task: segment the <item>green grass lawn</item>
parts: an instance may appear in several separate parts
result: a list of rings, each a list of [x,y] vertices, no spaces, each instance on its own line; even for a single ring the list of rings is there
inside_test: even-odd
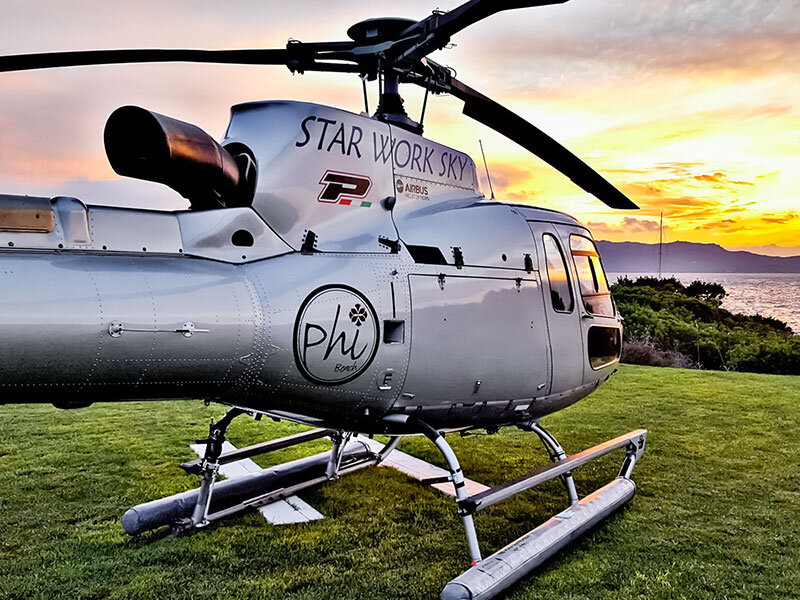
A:
[[[123,532],[119,518],[129,506],[197,486],[197,478],[184,475],[176,465],[194,456],[187,444],[205,435],[209,417],[222,415],[222,407],[179,402],[102,405],[65,412],[49,406],[0,406],[0,598],[232,598],[345,599],[436,598],[444,584],[468,566],[464,535],[452,500],[388,468],[369,468],[301,495],[328,518],[308,525],[269,526],[256,512],[243,513],[189,537],[170,537],[159,531],[133,539]],[[638,427],[649,428],[648,448],[633,474],[639,490],[630,505],[511,590],[512,599],[683,598],[800,598],[800,378],[624,366],[619,374],[586,400],[542,421],[572,453]],[[529,471],[547,461],[536,436],[509,429],[493,436],[448,437],[469,477],[492,485]],[[565,507],[565,493],[557,480],[479,513],[475,521],[485,556]],[[231,442],[242,445],[298,431],[298,426],[239,418],[230,429]],[[613,478],[623,458],[621,451],[576,471],[579,490],[584,495]],[[326,449],[330,443],[321,441],[260,458],[264,466]],[[402,450],[439,464],[438,454],[426,439],[410,439],[400,444]]]

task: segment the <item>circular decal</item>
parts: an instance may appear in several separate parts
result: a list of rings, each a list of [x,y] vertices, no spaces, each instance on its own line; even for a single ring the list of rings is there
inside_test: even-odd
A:
[[[403,180],[397,179],[396,182],[396,190],[398,194],[402,194],[404,190],[404,185],[402,181]]]
[[[329,285],[315,290],[302,303],[295,321],[293,346],[296,364],[305,378],[315,383],[325,385],[339,385],[355,379],[367,369],[377,353],[379,337],[378,319],[374,309],[364,295],[351,287],[340,285]]]

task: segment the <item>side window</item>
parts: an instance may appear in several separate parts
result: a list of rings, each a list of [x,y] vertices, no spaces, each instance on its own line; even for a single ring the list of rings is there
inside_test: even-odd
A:
[[[577,273],[584,306],[587,311],[591,314],[603,316],[614,316],[615,312],[606,277],[601,264],[599,255],[593,242],[588,238],[577,235],[570,235],[570,247]]]
[[[553,309],[560,312],[572,312],[574,307],[574,300],[564,257],[559,245],[554,236],[550,234],[544,234],[543,239],[549,280],[551,300]]]

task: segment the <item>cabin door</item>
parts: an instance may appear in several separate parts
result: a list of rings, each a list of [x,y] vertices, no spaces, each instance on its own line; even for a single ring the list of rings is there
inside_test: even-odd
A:
[[[552,377],[550,393],[555,394],[571,390],[583,384],[584,351],[580,312],[574,286],[574,276],[568,264],[569,248],[565,246],[553,225],[545,222],[529,222],[537,250],[548,331],[552,356]]]
[[[413,309],[410,361],[402,394],[395,406],[426,408],[443,407],[456,409],[471,406],[481,409],[487,403],[499,403],[506,408],[510,400],[527,409],[532,397],[544,394],[549,381],[547,336],[539,283],[533,275],[510,279],[495,277],[470,277],[459,275],[456,267],[444,266],[436,270],[448,273],[409,276]]]

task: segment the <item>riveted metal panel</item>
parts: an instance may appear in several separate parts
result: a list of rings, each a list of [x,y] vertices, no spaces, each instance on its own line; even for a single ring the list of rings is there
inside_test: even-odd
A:
[[[6,402],[38,395],[45,401],[60,388],[66,390],[76,390],[84,383],[97,352],[102,331],[99,303],[93,285],[91,272],[81,266],[76,258],[20,252],[5,252],[0,255],[0,377],[0,394]],[[50,402],[60,399],[55,396]]]
[[[40,213],[40,219],[51,220],[52,227],[48,226],[45,231],[36,232],[29,230],[0,228],[0,248],[29,249],[63,249],[76,248],[85,249],[90,248],[91,241],[89,233],[87,207],[79,200],[71,197],[35,198],[20,196],[6,196],[10,202],[23,207],[35,207],[32,214]]]
[[[26,231],[0,231],[0,247],[17,250],[38,249],[101,251],[136,253],[158,253],[181,254],[182,243],[176,214],[169,212],[94,206],[88,207],[78,199],[69,197],[56,197],[47,201],[49,208],[47,213],[53,220],[53,226],[49,231],[37,233]],[[43,207],[43,199],[38,199],[34,206]]]
[[[515,209],[498,204],[469,201],[468,206],[459,206],[465,202],[463,201],[418,203],[405,207],[398,206],[395,210],[398,229],[403,240],[408,245],[434,246],[439,248],[449,264],[454,264],[454,249],[458,247],[465,265],[521,270],[526,270],[526,255],[530,257],[532,270],[536,268],[536,251],[531,241],[526,221]]]
[[[526,408],[531,398],[546,393],[550,375],[547,337],[542,304],[542,292],[536,274],[520,279],[462,277],[450,275],[445,276],[411,275],[410,282],[414,314],[411,338],[412,343],[410,363],[403,392],[395,406],[430,406],[476,405],[497,400],[525,399]]]
[[[190,259],[143,258],[130,259],[124,278],[114,270],[94,269],[94,277],[101,303],[104,322],[123,324],[121,335],[113,336],[107,331],[97,358],[97,369],[103,373],[101,380],[131,383],[131,372],[138,373],[137,383],[140,387],[176,385],[186,388],[205,386],[204,396],[233,382],[246,368],[240,358],[251,353],[253,344],[252,308],[241,268]],[[108,257],[106,263],[114,266],[113,257]]]
[[[165,253],[179,254],[182,249],[181,236],[176,214],[167,212],[110,208],[91,206],[89,210],[89,225],[94,249],[101,249],[111,251]]]
[[[255,295],[268,298],[271,333],[257,344],[250,387],[242,392],[250,406],[336,420],[355,422],[355,416],[365,417],[389,408],[399,392],[408,360],[409,344],[388,344],[383,342],[383,320],[388,319],[409,320],[406,269],[416,265],[401,262],[397,255],[370,255],[293,254],[244,266]],[[385,383],[386,370],[391,370],[391,382]]]
[[[246,367],[239,359],[253,351],[253,309],[240,267],[190,258],[142,257],[62,253],[49,255],[7,251],[0,258],[0,379],[1,402],[37,401],[47,402],[196,397],[213,398],[236,381]]]

